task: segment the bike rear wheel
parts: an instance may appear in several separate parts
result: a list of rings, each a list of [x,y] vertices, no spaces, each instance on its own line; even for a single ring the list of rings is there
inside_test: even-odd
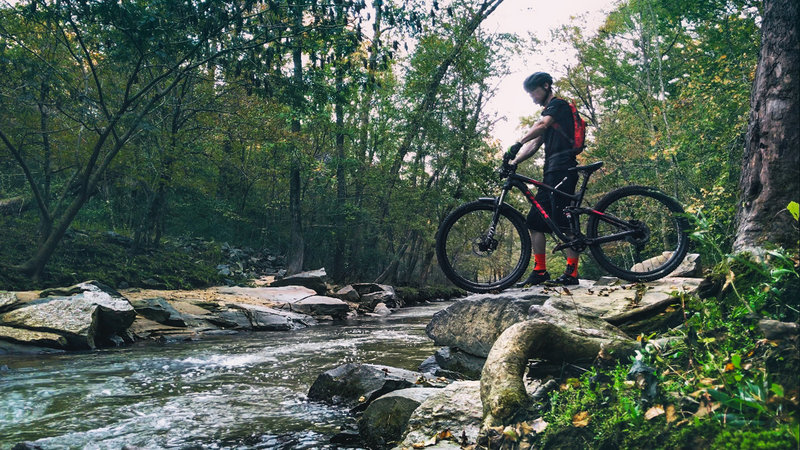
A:
[[[525,220],[516,210],[504,206],[500,211],[498,222],[493,237],[489,240],[488,235],[495,208],[493,204],[485,202],[473,202],[461,206],[448,215],[439,227],[436,242],[436,252],[439,264],[446,276],[457,286],[472,292],[483,293],[508,288],[519,279],[525,271],[529,263],[531,251],[531,243]]]
[[[674,271],[683,260],[688,250],[688,222],[683,209],[676,200],[655,189],[641,186],[629,186],[612,191],[601,199],[595,208],[604,215],[590,215],[587,227],[587,238],[598,239],[633,230],[635,232],[620,239],[608,242],[591,244],[589,248],[596,261],[611,274],[628,281],[652,281],[663,277]],[[629,224],[624,226],[614,222],[613,218],[621,219]]]

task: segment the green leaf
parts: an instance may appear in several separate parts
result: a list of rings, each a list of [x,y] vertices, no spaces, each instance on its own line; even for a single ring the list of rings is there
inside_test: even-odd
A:
[[[784,395],[784,391],[783,386],[775,383],[771,383],[770,391],[774,393],[775,395],[779,397],[783,397]]]
[[[732,356],[731,354],[731,361],[735,368],[740,369],[741,369],[741,356],[737,354],[733,354]]]
[[[791,201],[793,202],[790,202],[786,209],[789,210],[792,215],[796,221],[800,221],[800,206],[797,202]]]

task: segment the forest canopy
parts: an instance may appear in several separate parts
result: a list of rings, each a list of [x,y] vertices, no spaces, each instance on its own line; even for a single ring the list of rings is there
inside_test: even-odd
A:
[[[29,275],[46,277],[48,263],[68,230],[111,231],[132,237],[138,249],[155,248],[172,237],[193,236],[272,250],[284,255],[295,270],[326,267],[337,281],[381,279],[403,285],[443,282],[436,268],[432,242],[438,224],[457,204],[496,192],[500,147],[492,134],[493,114],[486,108],[510,62],[528,52],[568,45],[576,55],[574,62],[552,61],[558,95],[573,99],[590,121],[590,138],[582,162],[605,161],[605,171],[594,176],[590,202],[614,187],[635,183],[656,186],[680,200],[721,248],[731,247],[739,174],[759,45],[761,1],[629,0],[614,8],[598,31],[567,23],[553,31],[552,41],[532,43],[529,37],[493,32],[480,25],[503,0],[434,2],[392,0],[323,2],[312,0],[174,2],[167,0],[57,2],[30,0],[0,7],[0,200],[21,199],[22,208],[0,218],[21,244],[3,247],[1,262]]]

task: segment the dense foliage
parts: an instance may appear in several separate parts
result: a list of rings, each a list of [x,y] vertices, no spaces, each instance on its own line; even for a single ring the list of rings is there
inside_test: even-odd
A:
[[[0,44],[0,129],[3,139],[0,155],[0,199],[20,198],[25,203],[14,211],[34,234],[23,251],[0,251],[0,263],[48,283],[48,263],[68,230],[112,231],[133,237],[137,248],[157,248],[166,237],[195,236],[273,250],[308,269],[324,266],[338,281],[376,279],[400,283],[428,284],[443,281],[436,268],[432,240],[439,221],[459,203],[493,192],[497,149],[486,104],[512,58],[528,44],[523,37],[485,31],[479,24],[501,1],[429,3],[412,1],[339,2],[253,1],[182,3],[141,0],[118,5],[104,2],[46,2],[31,0],[1,7]],[[558,29],[551,43],[539,43],[539,52],[565,45],[577,51],[577,63],[552,62],[560,94],[575,99],[592,121],[590,145],[582,159],[606,161],[605,173],[595,175],[592,201],[612,187],[633,183],[655,185],[676,196],[718,236],[730,236],[748,99],[758,48],[759,3],[745,0],[689,2],[631,0],[618,6],[597,33],[571,26]],[[603,273],[586,258],[581,274],[590,278]]]

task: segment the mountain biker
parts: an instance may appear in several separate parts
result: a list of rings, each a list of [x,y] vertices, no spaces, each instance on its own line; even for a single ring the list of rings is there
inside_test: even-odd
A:
[[[574,124],[573,116],[569,105],[565,100],[555,97],[552,90],[553,78],[546,72],[535,72],[524,81],[523,87],[536,104],[544,107],[541,117],[523,137],[510,148],[504,159],[514,166],[532,157],[543,144],[545,148],[545,158],[543,182],[569,194],[574,194],[578,179],[577,173],[566,170],[577,165],[576,154],[572,145],[566,137],[572,135]],[[570,248],[565,249],[567,259],[566,272],[552,282],[546,268],[545,233],[553,232],[533,207],[527,217],[527,222],[530,229],[535,264],[533,270],[526,280],[517,284],[516,287],[541,284],[554,285],[578,285],[578,253]],[[536,199],[555,223],[566,232],[568,221],[562,209],[569,204],[569,199],[541,190],[536,194]],[[565,133],[560,133],[552,126],[557,123]]]

